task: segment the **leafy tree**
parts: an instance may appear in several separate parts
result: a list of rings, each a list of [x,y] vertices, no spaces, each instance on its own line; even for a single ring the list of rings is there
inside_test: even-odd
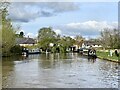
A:
[[[77,35],[75,38],[75,44],[78,45],[78,48],[81,47],[85,39],[81,36]]]
[[[2,12],[2,32],[1,30],[2,36],[2,54],[6,56],[6,55],[10,55],[10,51],[11,47],[13,47],[15,44],[15,32],[11,22],[11,20],[6,18],[8,14],[7,9],[8,8],[4,8],[4,10]]]
[[[24,32],[21,31],[19,35],[19,37],[23,38],[24,36]]]
[[[60,44],[60,49],[62,52],[66,52],[66,49],[70,48],[72,45],[73,47],[73,45],[75,41],[75,40],[68,36],[67,37],[65,36],[61,38],[58,42],[59,46]]]
[[[2,29],[0,29],[0,55],[2,52]]]
[[[39,30],[38,35],[39,47],[43,48],[45,50],[50,48],[49,45],[51,43],[56,43],[57,37],[56,33],[51,29],[53,28],[47,27],[49,28],[45,27],[43,28],[42,28]]]
[[[48,27],[50,28],[41,28],[38,33],[38,35],[39,47],[43,49],[43,50],[50,49],[51,49],[51,51],[55,53],[55,51],[56,53],[58,48],[60,51],[61,52],[66,52],[66,48],[67,50],[70,46],[74,46],[73,45],[75,41],[75,40],[70,37],[65,37],[67,36],[61,37],[59,36],[61,35],[57,35],[52,29],[53,28]],[[51,44],[49,43],[53,43],[55,45],[52,47],[48,46]]]
[[[11,47],[10,52],[14,54],[22,54],[22,47],[18,45],[14,45],[16,46]]]

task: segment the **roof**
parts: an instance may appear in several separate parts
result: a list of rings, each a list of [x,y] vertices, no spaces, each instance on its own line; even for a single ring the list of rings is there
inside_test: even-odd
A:
[[[35,44],[36,43],[34,39],[32,38],[16,38],[16,44]]]
[[[84,44],[87,45],[100,45],[100,42],[98,41],[94,42],[96,41],[92,41],[88,40],[89,41],[84,41]]]

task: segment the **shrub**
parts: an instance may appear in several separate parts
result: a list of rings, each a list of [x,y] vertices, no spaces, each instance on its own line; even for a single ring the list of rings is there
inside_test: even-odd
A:
[[[10,51],[11,53],[16,54],[22,54],[22,47],[18,45],[16,45],[12,47]]]

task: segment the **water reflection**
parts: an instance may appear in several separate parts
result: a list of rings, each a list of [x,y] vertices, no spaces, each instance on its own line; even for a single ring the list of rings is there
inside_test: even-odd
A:
[[[39,56],[39,61],[40,59],[39,63],[40,65],[39,66],[45,69],[50,68],[54,68],[60,64],[60,63],[64,63],[67,64],[68,62],[68,64],[72,63],[72,58],[70,54],[61,54],[57,53],[55,54],[44,54]]]
[[[31,55],[26,58],[27,57],[19,57],[3,58],[3,65],[2,63],[3,69],[3,86],[4,88],[8,87],[15,88],[28,88],[26,87],[33,88],[76,88],[76,87],[81,88],[117,88],[118,86],[118,64],[116,63],[111,62],[98,59],[95,60],[89,59],[76,53],[71,53],[61,54],[57,53],[55,54],[51,54],[47,53],[49,54]]]
[[[88,62],[91,62],[95,63],[96,59],[97,58],[88,58]]]

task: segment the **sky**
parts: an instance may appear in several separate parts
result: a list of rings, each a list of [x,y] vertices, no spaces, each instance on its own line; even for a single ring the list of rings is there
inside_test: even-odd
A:
[[[28,36],[33,38],[37,37],[38,31],[40,28],[45,27],[52,27],[52,28],[56,33],[61,35],[62,36],[69,36],[74,37],[77,35],[81,35],[86,38],[95,38],[100,37],[100,32],[105,28],[117,28],[118,24],[118,3],[116,2],[12,2],[8,10],[9,11],[9,15],[8,18],[9,18],[13,21],[13,25],[15,26],[19,26],[21,27],[19,32],[22,31],[24,32],[26,37]]]

